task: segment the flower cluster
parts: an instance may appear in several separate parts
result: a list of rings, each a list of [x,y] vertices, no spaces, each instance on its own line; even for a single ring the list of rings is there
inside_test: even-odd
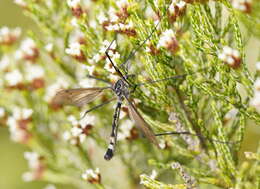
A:
[[[128,1],[126,0],[119,0],[121,1],[117,1],[116,4],[119,9],[119,11],[117,11],[113,8],[111,7],[108,12],[109,18],[104,15],[104,13],[100,13],[97,18],[99,23],[99,24],[103,25],[104,28],[109,31],[114,31],[120,33],[125,34],[129,36],[134,36],[136,35],[136,31],[135,30],[132,22],[126,23],[125,22],[125,21],[129,15],[127,10],[130,5]]]
[[[29,130],[29,124],[30,124],[32,120],[32,116],[33,110],[31,109],[22,108],[15,107],[13,111],[13,112],[12,116],[9,117],[7,121],[7,125],[8,125],[11,137],[12,140],[16,142],[23,143],[27,143],[30,138],[31,138],[31,134]]]
[[[179,44],[175,36],[175,34],[173,30],[172,29],[168,29],[161,34],[158,44],[157,45],[158,50],[160,47],[165,48],[169,51],[174,54],[175,53],[179,50]]]
[[[125,139],[129,140],[133,140],[137,138],[138,136],[138,132],[136,128],[134,127],[134,123],[130,120],[128,119],[123,122],[122,123],[120,126],[118,133],[118,140],[125,140]]]
[[[43,157],[41,157],[38,153],[34,152],[26,152],[24,153],[24,157],[28,162],[28,163],[30,170],[29,172],[25,172],[22,176],[23,180],[27,182],[40,179],[42,178],[45,168],[44,164],[43,163]]]
[[[21,34],[21,30],[20,28],[10,29],[7,27],[4,27],[0,28],[0,45],[11,45],[16,42],[18,38],[19,38]]]
[[[69,116],[68,119],[71,123],[73,126],[69,131],[65,131],[63,135],[63,138],[67,141],[68,141],[73,145],[77,145],[81,143],[83,143],[86,138],[90,133],[93,126],[92,124],[95,124],[95,116],[87,115],[86,115],[79,121],[78,122],[74,116]]]
[[[17,59],[18,60],[27,60],[31,62],[35,62],[36,60],[39,56],[39,51],[34,40],[30,38],[27,38],[23,40],[20,46],[20,49],[17,50],[15,56]]]
[[[92,184],[97,184],[101,182],[101,177],[100,172],[98,168],[96,168],[96,170],[91,169],[87,169],[82,175],[82,179],[87,181]]]
[[[187,131],[182,124],[179,119],[177,114],[172,112],[171,112],[168,119],[169,121],[175,124],[176,130],[178,132],[183,132]],[[188,145],[188,147],[189,149],[194,151],[198,150],[199,145],[198,140],[194,140],[191,136],[183,134],[181,134],[181,136],[183,139]]]
[[[6,83],[6,87],[8,88],[15,89],[20,89],[20,90],[25,88],[25,86],[23,82],[24,79],[22,74],[19,69],[16,69],[12,71],[6,73],[4,77]]]
[[[65,52],[69,55],[70,55],[76,59],[77,60],[81,62],[83,62],[87,59],[86,58],[82,50],[81,49],[81,44],[78,42],[73,42],[71,43],[70,43],[68,48],[65,49]]]
[[[62,106],[59,104],[57,104],[53,102],[53,99],[56,94],[59,90],[67,88],[70,85],[66,82],[67,81],[61,78],[59,78],[56,82],[51,85],[48,86],[45,91],[46,91],[46,93],[44,97],[44,99],[49,105],[53,110],[57,110]]]
[[[80,4],[81,2],[81,0],[67,0],[67,3],[68,5],[71,9],[73,16],[78,17],[76,18],[80,18],[83,13],[83,10]]]
[[[180,1],[176,0],[173,0],[170,6],[169,7],[168,11],[169,13],[169,17],[171,21],[171,22],[175,22],[178,17],[182,16],[185,12],[186,6],[186,2],[181,0]]]
[[[231,67],[235,69],[240,67],[241,62],[241,57],[239,51],[235,49],[230,48],[232,47],[225,46],[222,51],[218,54],[218,58],[225,63]]]
[[[14,0],[14,3],[24,8],[28,7],[27,6],[27,2],[24,0]]]
[[[45,83],[44,80],[44,75],[45,71],[44,70],[41,66],[37,65],[27,64],[25,68],[26,74],[25,78],[29,83],[28,89],[34,90],[35,89],[43,88]]]
[[[250,0],[233,0],[232,2],[232,6],[236,9],[242,12],[246,13],[250,13],[252,8],[252,1]]]

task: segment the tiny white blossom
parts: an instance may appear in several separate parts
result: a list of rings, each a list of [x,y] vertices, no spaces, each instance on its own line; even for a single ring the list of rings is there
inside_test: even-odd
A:
[[[19,49],[17,50],[15,54],[15,58],[18,60],[24,58],[34,58],[38,56],[37,48],[36,44],[34,40],[30,38],[27,38],[23,40],[21,44]]]
[[[21,34],[21,30],[20,28],[10,29],[8,27],[4,26],[5,27],[0,28],[0,44],[3,43],[3,44],[7,44],[12,43],[18,39],[16,38],[19,38]]]
[[[80,56],[81,54],[80,43],[76,42],[72,43],[70,43],[69,46],[69,48],[66,48],[65,51],[68,55],[76,56]]]
[[[20,6],[25,7],[27,6],[27,3],[23,0],[14,0],[14,3]]]
[[[116,12],[114,8],[110,7],[109,11],[108,12],[109,18],[110,16],[110,21],[112,22],[116,22],[120,19],[119,18],[116,14]]]
[[[154,180],[158,175],[157,171],[156,170],[152,170],[152,175],[151,173],[150,178]]]
[[[123,140],[131,136],[131,131],[134,126],[134,123],[130,120],[126,120],[121,124],[118,134],[118,138],[119,142],[121,140]]]
[[[82,175],[82,179],[86,180],[93,179],[99,180],[99,175],[100,173],[99,168],[94,169],[96,170],[91,169],[87,169]]]
[[[59,90],[67,88],[69,85],[66,81],[65,79],[61,78],[59,78],[55,83],[47,87],[46,92],[44,99],[45,101],[50,102],[52,99],[56,94]]]
[[[260,71],[260,61],[256,63],[256,70],[259,71]]]
[[[235,118],[238,112],[239,111],[235,108],[232,109],[228,112],[227,113],[224,118],[224,119],[228,121],[229,120]]]
[[[234,68],[238,67],[240,64],[241,60],[241,56],[238,50],[234,49],[232,49],[232,48],[228,46],[224,46],[221,52],[218,53],[218,58],[225,63]]]
[[[257,78],[254,84],[254,88],[256,92],[260,92],[260,78]]]
[[[17,69],[18,70],[14,70],[11,72],[6,73],[4,77],[7,82],[8,85],[11,86],[15,86],[21,83],[22,83],[23,79],[23,77],[20,71]]]
[[[5,115],[5,109],[2,107],[0,107],[0,118],[3,118]]]
[[[99,24],[103,24],[104,22],[108,21],[108,19],[104,14],[102,11],[97,17],[97,19],[99,23]]]
[[[129,6],[129,4],[128,0],[118,0],[117,2],[116,0],[116,5],[120,8],[125,8]]]
[[[5,70],[10,64],[10,60],[8,56],[6,55],[4,55],[0,61],[0,70]]]
[[[51,52],[53,51],[53,43],[49,43],[45,46],[45,50],[50,53]]]
[[[30,64],[26,66],[26,79],[31,82],[32,81],[36,79],[42,78],[44,77],[44,73],[45,73],[43,68],[41,66],[37,65],[34,65]]]
[[[22,174],[22,180],[26,182],[30,182],[34,180],[34,174],[31,172],[26,172]]]
[[[80,4],[81,0],[67,0],[67,3],[70,8],[78,8],[76,7],[80,6]]]
[[[31,117],[33,113],[33,110],[31,109],[23,108],[15,107],[13,111],[13,117],[17,120],[25,120]]]
[[[40,157],[38,153],[34,152],[24,152],[24,157],[28,162],[29,168],[32,169],[37,169],[40,165]]]

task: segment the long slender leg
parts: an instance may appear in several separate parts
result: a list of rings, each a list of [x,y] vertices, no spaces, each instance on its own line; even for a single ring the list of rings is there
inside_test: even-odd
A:
[[[90,109],[85,112],[81,119],[83,119],[86,115],[88,113],[103,106],[117,99],[116,98],[115,96],[114,98],[112,98],[98,105],[93,107],[93,108]]]
[[[105,161],[106,160],[110,160],[113,156],[114,155],[115,147],[117,140],[117,132],[118,122],[120,114],[121,107],[122,103],[121,101],[118,101],[113,117],[112,130],[110,137],[110,140],[108,148],[104,156]]]
[[[96,77],[91,75],[87,75],[88,78],[94,79],[98,81],[104,82],[104,83],[112,85],[111,84],[109,81],[99,78]]]
[[[201,71],[207,70],[209,67],[205,67],[200,69],[199,69],[196,71],[189,74],[185,74],[177,75],[170,77],[156,80],[150,81],[143,83],[141,83],[135,84],[136,87],[148,84],[152,84],[154,83],[161,82],[174,79],[181,78],[185,78],[186,76],[195,74]]]

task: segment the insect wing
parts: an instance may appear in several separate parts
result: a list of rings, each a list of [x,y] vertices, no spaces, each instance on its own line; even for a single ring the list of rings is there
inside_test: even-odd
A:
[[[127,99],[129,106],[128,106],[131,119],[135,122],[135,123],[142,131],[147,138],[154,144],[158,147],[159,147],[158,142],[151,128],[148,123],[146,123],[142,116],[140,114],[137,110],[133,103],[128,99]]]
[[[68,89],[59,91],[55,96],[53,100],[54,103],[57,104],[63,104],[79,106],[79,107],[89,103],[93,101],[94,99],[100,95],[105,88],[79,88],[77,89]]]

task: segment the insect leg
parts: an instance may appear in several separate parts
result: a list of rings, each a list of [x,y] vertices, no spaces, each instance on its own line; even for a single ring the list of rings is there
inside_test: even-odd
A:
[[[98,105],[93,107],[93,108],[90,109],[85,112],[81,119],[85,117],[87,113],[88,113],[103,106],[117,99],[116,98],[116,97],[110,99],[109,100],[102,103]]]
[[[110,160],[113,157],[114,153],[117,140],[117,131],[118,123],[120,112],[122,102],[120,101],[118,101],[113,117],[112,130],[110,137],[110,140],[108,148],[104,156],[105,161],[106,160]]]
[[[98,78],[96,77],[91,75],[87,75],[88,78],[95,79],[95,80],[103,82],[110,85],[112,84],[108,81],[100,78]]]

